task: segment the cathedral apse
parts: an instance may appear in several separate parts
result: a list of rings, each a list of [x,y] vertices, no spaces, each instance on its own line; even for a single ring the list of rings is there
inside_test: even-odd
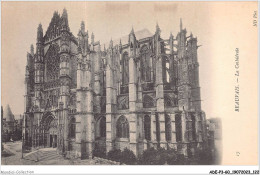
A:
[[[188,157],[194,155],[196,151],[204,149],[207,141],[206,128],[206,117],[201,108],[201,102],[199,80],[199,71],[197,38],[191,34],[187,36],[187,31],[183,27],[180,20],[180,30],[176,36],[171,35],[165,39],[161,38],[161,30],[158,23],[155,27],[155,33],[145,37],[138,36],[134,29],[130,29],[127,41],[116,44],[111,40],[107,48],[101,48],[101,43],[95,40],[94,34],[89,34],[83,21],[80,26],[76,37],[70,31],[67,12],[64,8],[63,13],[54,12],[53,16],[45,34],[44,35],[42,27],[40,23],[37,30],[37,36],[36,51],[31,45],[31,51],[27,55],[27,61],[25,79],[25,112],[24,145],[32,149],[47,147],[52,147],[57,149],[59,153],[67,156],[71,155],[82,158],[92,158],[95,147],[100,147],[108,152],[111,150],[128,148],[138,156],[145,150],[152,147],[157,148],[162,147],[167,149],[172,148]]]

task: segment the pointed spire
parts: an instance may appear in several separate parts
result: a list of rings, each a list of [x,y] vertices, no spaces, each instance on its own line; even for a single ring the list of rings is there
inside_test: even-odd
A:
[[[41,22],[38,26],[38,32],[42,32],[43,31],[42,26],[42,25]]]
[[[120,37],[119,48],[119,52],[121,53],[122,48],[122,44],[121,39]]]
[[[173,39],[173,36],[171,31],[170,34],[170,39]]]
[[[59,21],[60,15],[59,17],[58,11],[54,11],[53,16],[51,20],[51,23],[57,23]]]
[[[134,34],[134,30],[133,25],[130,33],[133,34]]]
[[[182,18],[180,18],[180,30],[181,32],[183,28],[182,23]]]
[[[81,23],[81,31],[85,32],[85,24],[83,20]]]
[[[156,24],[156,33],[160,33],[161,32],[160,28],[158,24],[158,21]]]
[[[42,24],[40,23],[37,30],[37,42],[41,42],[43,38],[43,33]]]
[[[27,52],[27,64],[25,64],[29,67],[31,67],[33,63],[32,64],[34,54],[32,52],[34,51],[32,50],[33,48],[31,44],[31,53]]]
[[[63,9],[62,17],[67,17],[68,16],[66,8]]]
[[[25,68],[26,72],[25,71],[25,76],[29,75],[29,73],[27,72],[29,69],[30,66],[31,68],[31,59],[29,58],[31,58],[29,53],[27,51],[27,60]]]
[[[156,32],[159,28],[160,29],[158,24],[158,20],[156,23]]]
[[[190,35],[191,37],[192,39],[193,37],[192,31]]]
[[[128,40],[129,43],[131,48],[133,48],[133,43],[137,42],[136,41],[136,36],[135,35],[133,25],[131,31],[132,32],[130,32]]]
[[[61,19],[61,25],[63,29],[68,30],[69,30],[68,21],[68,16],[67,11],[64,7]]]
[[[58,11],[54,11],[53,17],[58,17],[59,16]]]
[[[32,43],[30,49],[30,53],[33,57],[34,53],[34,47]]]
[[[113,44],[112,37],[110,43],[109,47],[112,48],[113,48]]]
[[[92,31],[91,38],[91,42],[93,45],[94,41],[94,35]]]

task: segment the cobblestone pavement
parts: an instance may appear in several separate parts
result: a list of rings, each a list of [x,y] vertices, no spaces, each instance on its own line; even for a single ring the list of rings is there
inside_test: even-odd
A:
[[[71,160],[63,158],[61,155],[57,154],[55,149],[51,148],[46,148],[40,149],[37,151],[32,152],[24,154],[24,158],[22,160],[21,157],[22,157],[21,148],[22,143],[20,141],[18,142],[10,142],[4,143],[4,149],[8,154],[8,156],[1,156],[1,165],[116,165],[117,163],[104,159],[98,158],[82,160],[79,159]]]

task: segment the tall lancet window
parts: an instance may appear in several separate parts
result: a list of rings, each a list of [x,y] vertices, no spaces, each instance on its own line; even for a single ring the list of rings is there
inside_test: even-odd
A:
[[[122,62],[122,85],[127,85],[129,82],[129,57],[127,52],[126,51],[123,55]]]
[[[171,120],[169,116],[167,115],[165,115],[165,129],[166,141],[169,141],[167,142],[171,141],[171,130],[172,132],[171,124]]]
[[[106,118],[103,116],[100,120],[100,125],[99,123],[100,127],[100,137],[106,137]]]
[[[74,117],[72,118],[71,119],[69,125],[70,125],[69,128],[69,137],[71,138],[75,138],[76,136],[76,121]]]
[[[116,130],[116,136],[119,138],[129,138],[129,125],[128,121],[125,116],[120,116],[118,120],[117,119]]]
[[[143,81],[146,82],[151,82],[151,69],[152,65],[151,64],[151,60],[148,48],[147,46],[143,46],[141,50],[141,76]]]
[[[194,115],[191,115],[192,125],[191,123],[192,127],[191,126],[192,129],[192,140],[196,140],[196,120]]]
[[[150,116],[146,115],[145,114],[144,121],[144,127],[145,139],[150,141],[151,139],[151,120]]]
[[[175,116],[175,120],[176,134],[176,140],[177,142],[181,142],[182,140],[182,122],[181,115],[176,114],[178,115]]]

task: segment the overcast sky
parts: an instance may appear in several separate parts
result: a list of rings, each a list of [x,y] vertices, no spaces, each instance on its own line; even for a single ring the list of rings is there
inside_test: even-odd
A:
[[[26,60],[26,54],[29,50],[32,43],[35,47],[37,27],[40,22],[45,33],[55,10],[61,14],[64,8],[67,8],[70,29],[76,37],[82,20],[86,22],[86,28],[90,33],[94,32],[95,36],[95,40],[100,40],[101,44],[108,43],[111,38],[117,39],[130,33],[132,25],[135,31],[147,29],[154,34],[157,21],[162,31],[162,37],[168,39],[171,31],[175,37],[179,30],[180,17],[183,19],[183,27],[187,27],[188,35],[192,31],[195,36],[198,36],[198,42],[204,46],[199,48],[199,61],[201,65],[200,73],[205,75],[204,71],[211,65],[206,63],[210,61],[210,53],[205,51],[210,47],[210,40],[204,36],[211,31],[211,25],[206,14],[210,12],[207,4],[203,5],[198,3],[169,3],[165,4],[153,3],[97,3],[93,2],[85,3],[81,2],[77,3],[43,2],[8,2],[4,2],[2,10],[3,14],[2,19],[2,75],[2,102],[4,106],[9,103],[14,114],[18,114],[23,113],[24,109],[23,105],[24,101],[23,97],[24,93],[24,75]],[[210,88],[211,84],[205,84],[202,74],[201,79],[202,90]],[[204,101],[211,97],[202,92],[202,100]]]

